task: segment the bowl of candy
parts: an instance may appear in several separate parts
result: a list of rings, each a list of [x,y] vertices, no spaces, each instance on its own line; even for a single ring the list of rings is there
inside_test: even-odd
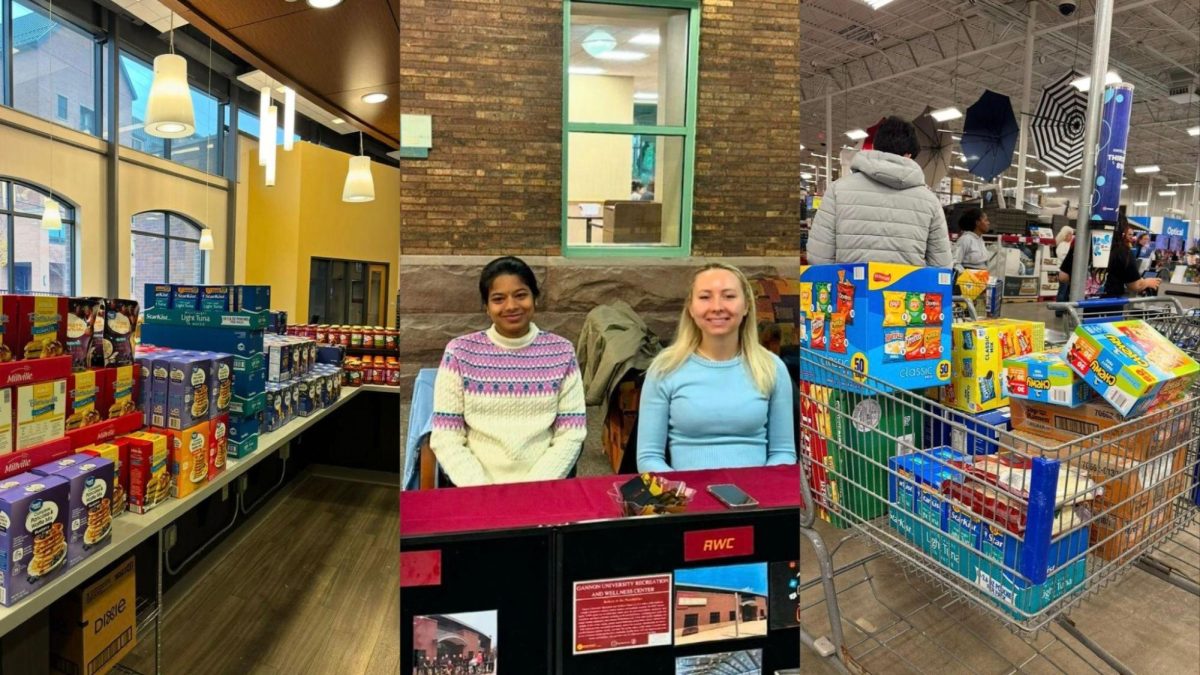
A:
[[[625,516],[655,515],[684,512],[696,493],[695,489],[687,487],[683,481],[672,481],[646,472],[624,483],[614,483],[609,494]]]

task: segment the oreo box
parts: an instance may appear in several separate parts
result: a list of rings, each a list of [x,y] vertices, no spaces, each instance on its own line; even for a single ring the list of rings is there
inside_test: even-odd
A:
[[[801,346],[816,352],[830,364],[826,367],[806,368],[801,378],[815,383],[865,394],[873,393],[861,385],[868,376],[875,388],[915,390],[947,384],[950,380],[951,270],[880,263],[858,263],[800,267],[800,309],[802,317]],[[849,382],[842,368],[855,378]]]
[[[0,605],[11,606],[58,576],[69,567],[67,544],[68,504],[70,487],[67,480],[58,476],[41,476],[0,492]]]
[[[210,372],[212,368],[212,358],[192,353],[176,353],[169,361],[169,379],[167,397],[167,423],[166,428],[177,431],[187,429],[210,419]]]
[[[97,550],[111,543],[112,525],[112,506],[115,475],[115,466],[109,459],[82,453],[69,456],[56,461],[33,469],[34,473],[48,476],[53,475],[67,480],[69,484],[68,507],[68,565],[72,566],[81,562]]]

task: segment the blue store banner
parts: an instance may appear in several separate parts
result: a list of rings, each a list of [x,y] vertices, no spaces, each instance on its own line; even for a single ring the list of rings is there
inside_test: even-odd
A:
[[[1132,104],[1133,84],[1119,83],[1106,89],[1105,94],[1096,167],[1096,184],[1093,191],[1091,219],[1115,223],[1118,219],[1118,212],[1125,161]]]

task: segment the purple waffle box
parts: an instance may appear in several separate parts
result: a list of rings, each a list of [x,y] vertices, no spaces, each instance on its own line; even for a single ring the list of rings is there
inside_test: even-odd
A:
[[[177,353],[169,359],[169,387],[167,395],[167,429],[183,430],[210,419],[211,407],[210,393],[212,385],[211,381],[212,357],[193,353]]]
[[[115,466],[110,460],[87,454],[75,454],[33,469],[33,473],[62,478],[69,482],[67,541],[68,545],[67,564],[73,566],[81,562],[93,553],[111,543],[112,521],[111,505]]]
[[[67,533],[69,486],[68,481],[58,476],[46,476],[0,492],[0,605],[10,606],[43,587],[46,583],[62,574],[68,567],[66,537]]]

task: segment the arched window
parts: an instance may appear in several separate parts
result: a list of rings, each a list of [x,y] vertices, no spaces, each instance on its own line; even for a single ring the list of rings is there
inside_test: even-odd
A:
[[[77,214],[75,207],[60,195],[55,196],[60,205],[63,226],[60,230],[50,231],[41,229],[41,218],[48,193],[41,188],[15,180],[0,178],[0,274],[0,291],[12,293],[43,293],[69,295],[75,294],[75,229]]]
[[[133,215],[131,226],[131,283],[132,297],[139,299],[143,297],[144,285],[148,283],[200,284],[206,283],[207,256],[199,247],[201,226],[178,214],[164,211],[149,211]]]

